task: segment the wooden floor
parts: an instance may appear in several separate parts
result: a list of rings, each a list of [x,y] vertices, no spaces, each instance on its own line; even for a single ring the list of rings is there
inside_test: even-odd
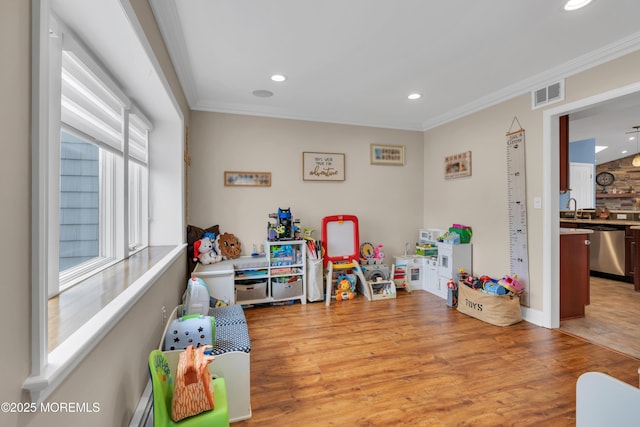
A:
[[[252,418],[232,425],[237,426],[268,425],[311,426],[393,426],[397,425],[438,426],[472,425],[477,426],[532,425],[575,426],[575,387],[578,376],[587,371],[604,372],[637,387],[639,360],[558,331],[546,329],[524,322],[505,328],[492,326],[462,314],[446,306],[444,300],[423,291],[399,292],[397,299],[369,302],[360,295],[356,300],[334,303],[328,308],[321,303],[245,309],[252,342],[251,361]]]
[[[616,281],[595,277],[591,277],[590,284],[590,305],[585,308],[585,318],[562,321],[560,326],[562,330],[588,340],[636,357],[640,359],[640,328],[636,327],[640,317],[640,292],[635,292],[632,283]]]

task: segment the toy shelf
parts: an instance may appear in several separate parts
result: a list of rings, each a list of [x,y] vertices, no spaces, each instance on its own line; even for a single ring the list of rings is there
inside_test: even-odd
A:
[[[266,267],[257,269],[235,269],[235,300],[236,304],[248,305],[266,303],[300,300],[301,304],[306,304],[306,244],[304,240],[285,240],[281,241],[265,241]]]

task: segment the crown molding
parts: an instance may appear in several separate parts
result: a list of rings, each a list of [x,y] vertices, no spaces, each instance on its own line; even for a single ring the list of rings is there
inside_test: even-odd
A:
[[[455,109],[449,111],[443,114],[427,120],[422,123],[422,130],[428,130],[461,118],[511,99],[554,82],[571,76],[634,52],[640,49],[640,31],[601,48],[578,57],[530,78],[521,81]]]
[[[188,103],[191,106],[196,104],[198,98],[195,81],[189,65],[191,63],[189,58],[181,24],[178,17],[179,15],[174,1],[164,0],[149,0],[150,5],[159,27],[166,47],[183,90]]]
[[[192,110],[220,113],[243,115],[281,119],[296,120],[337,124],[368,127],[423,132],[419,123],[414,123],[404,122],[400,123],[394,122],[377,123],[362,121],[347,121],[325,115],[321,116],[315,115],[307,115],[291,112],[293,111],[276,108],[262,108],[258,109],[251,105],[223,103],[199,103],[192,107]]]

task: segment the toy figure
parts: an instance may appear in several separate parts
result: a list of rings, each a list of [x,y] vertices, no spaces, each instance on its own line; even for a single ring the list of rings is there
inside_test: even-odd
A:
[[[281,226],[278,230],[278,240],[284,240],[292,238],[292,214],[290,208],[284,209],[278,208],[278,222]]]
[[[385,255],[383,251],[383,245],[377,245],[375,249],[374,258],[379,259],[384,259]]]

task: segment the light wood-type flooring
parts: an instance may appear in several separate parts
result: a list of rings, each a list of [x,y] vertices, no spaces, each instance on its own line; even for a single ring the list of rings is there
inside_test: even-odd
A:
[[[327,308],[322,302],[245,309],[252,342],[251,361],[251,388],[252,418],[233,424],[239,426],[454,426],[460,425],[483,426],[575,426],[576,382],[581,374],[590,371],[604,372],[637,387],[639,360],[565,333],[540,327],[524,322],[508,327],[496,327],[467,316],[447,307],[444,300],[423,291],[399,291],[396,299],[369,302],[361,296],[352,301],[334,302]]]
[[[640,359],[640,328],[638,324],[640,317],[640,292],[634,291],[633,284],[605,279],[592,276],[590,282],[590,305],[585,307],[585,318],[562,321],[560,326],[562,330],[588,340],[636,357]]]

